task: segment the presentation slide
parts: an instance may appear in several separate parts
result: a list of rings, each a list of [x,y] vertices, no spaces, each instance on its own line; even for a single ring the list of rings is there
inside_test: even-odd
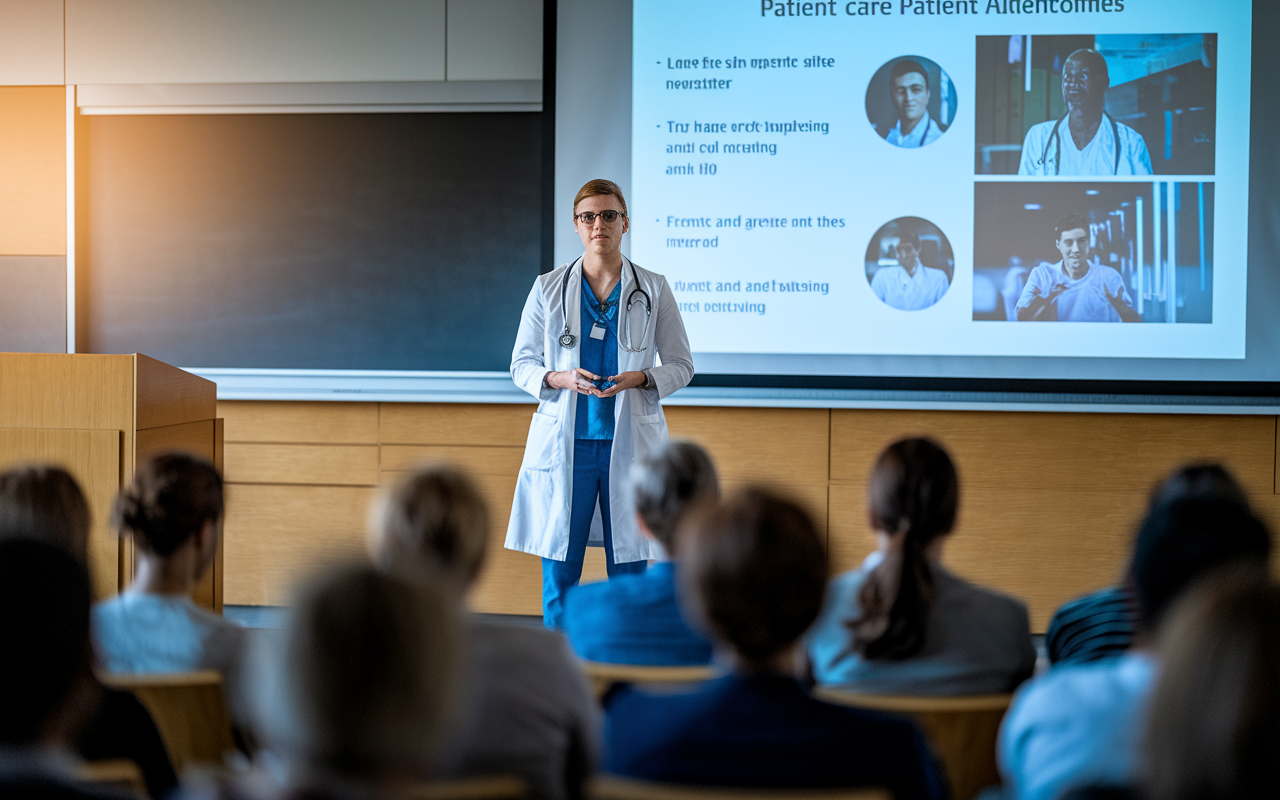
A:
[[[1210,3],[1199,0],[702,0],[634,0],[631,121],[632,258],[667,275],[696,353],[1180,359],[1244,359],[1246,338],[1252,8],[1250,2]]]

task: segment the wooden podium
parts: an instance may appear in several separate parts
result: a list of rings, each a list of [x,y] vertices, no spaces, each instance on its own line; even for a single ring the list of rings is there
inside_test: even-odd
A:
[[[222,470],[222,426],[216,415],[216,384],[143,355],[19,354],[0,353],[0,470],[26,461],[60,464],[75,476],[86,494],[93,518],[89,542],[89,564],[97,597],[112,595],[131,582],[134,561],[131,542],[120,540],[108,524],[111,505],[118,490],[130,479],[138,463],[154,452],[173,449],[189,451],[208,459]],[[197,603],[220,612],[222,604],[222,546],[220,542],[216,561],[195,594]]]

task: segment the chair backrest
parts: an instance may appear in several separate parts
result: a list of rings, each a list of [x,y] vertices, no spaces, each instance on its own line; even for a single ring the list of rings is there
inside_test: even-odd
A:
[[[492,776],[484,777],[432,782],[413,787],[403,794],[404,800],[518,800],[527,796],[527,785],[523,779],[512,776]]]
[[[605,775],[596,778],[588,787],[588,797],[592,800],[893,800],[887,790],[877,788],[839,789],[771,789],[689,786],[641,781]]]
[[[152,715],[177,773],[181,775],[187,766],[201,763],[222,766],[227,752],[235,749],[235,742],[221,675],[215,671],[198,671],[185,673],[129,674],[108,674],[102,676],[103,683],[133,692]]]
[[[710,666],[653,666],[620,664],[589,661],[580,661],[584,671],[590,679],[597,698],[601,697],[615,684],[622,683],[675,685],[700,683],[714,677],[716,671]]]
[[[952,800],[970,800],[986,787],[1000,784],[1000,778],[996,761],[996,743],[1001,722],[1013,696],[1008,694],[943,697],[876,695],[865,695],[830,689],[818,689],[814,694],[827,701],[849,706],[898,714],[909,717],[918,723],[941,762],[950,786]]]
[[[143,774],[139,766],[131,760],[123,759],[108,759],[83,762],[77,766],[76,775],[80,782],[109,788],[147,797],[147,790]]]

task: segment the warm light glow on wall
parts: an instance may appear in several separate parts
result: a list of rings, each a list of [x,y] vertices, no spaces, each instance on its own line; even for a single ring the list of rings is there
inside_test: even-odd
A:
[[[62,256],[66,254],[66,90],[61,86],[19,87],[0,87],[0,255]]]

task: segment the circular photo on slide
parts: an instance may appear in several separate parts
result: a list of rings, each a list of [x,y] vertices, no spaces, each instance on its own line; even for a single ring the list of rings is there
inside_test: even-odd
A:
[[[946,132],[955,116],[957,104],[957,93],[948,75],[935,61],[919,56],[901,56],[885,63],[873,75],[866,92],[866,109],[869,120],[879,136],[888,143],[901,148],[918,148],[933,143]]]
[[[955,261],[950,243],[941,230],[929,221],[916,217],[900,217],[881,226],[872,237],[867,249],[865,261],[866,277],[876,298],[893,308],[905,311],[916,311],[932,307],[947,293],[952,281]]]

